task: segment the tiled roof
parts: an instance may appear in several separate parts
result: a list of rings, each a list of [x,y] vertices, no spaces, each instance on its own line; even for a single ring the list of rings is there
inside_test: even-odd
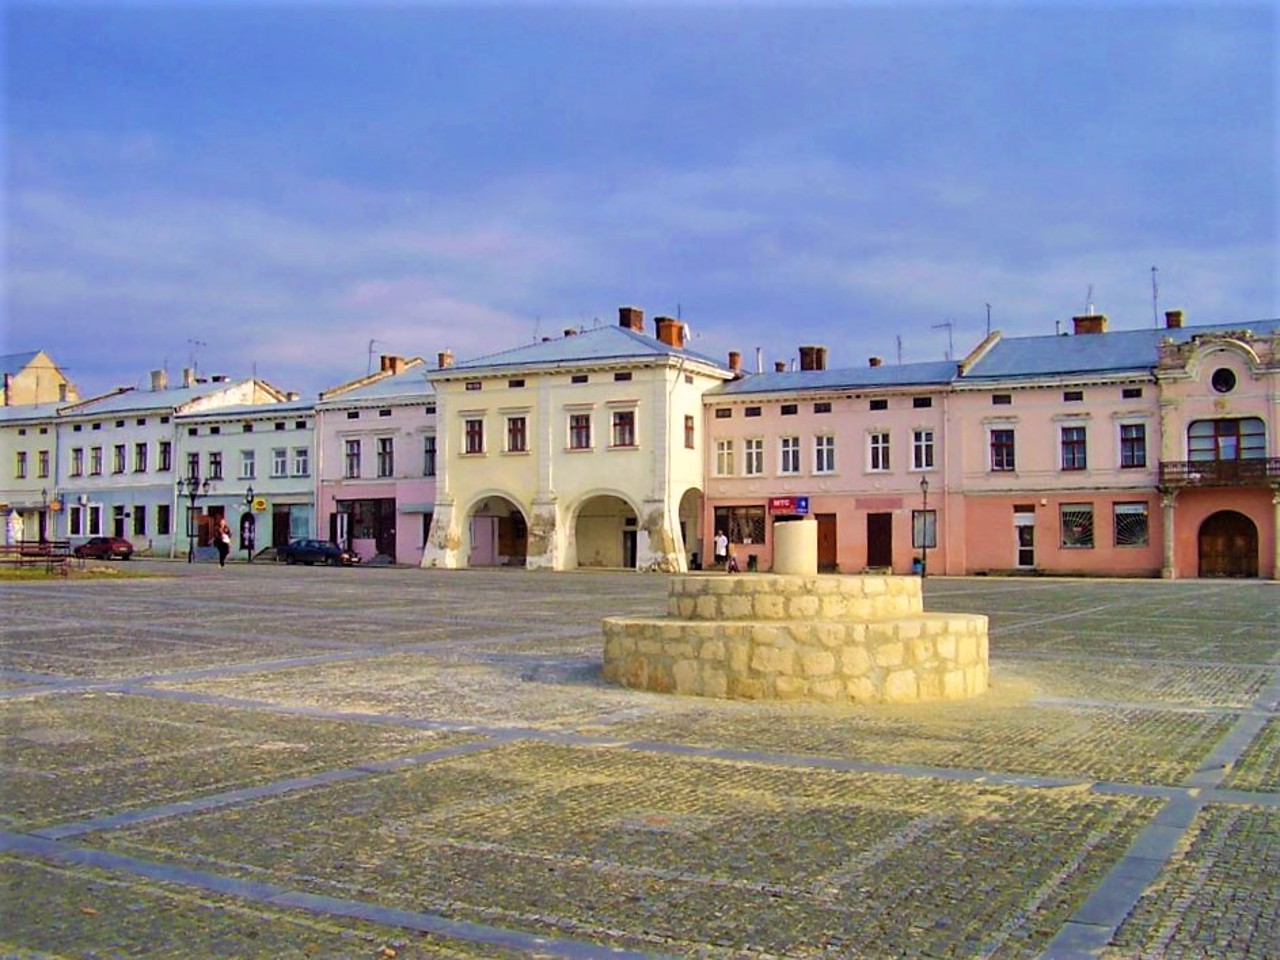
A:
[[[949,384],[956,374],[957,366],[953,361],[932,362],[805,371],[789,371],[749,374],[740,379],[720,385],[709,391],[708,395],[719,396],[828,390],[886,388]]]
[[[451,371],[478,371],[495,368],[581,364],[614,360],[668,357],[684,357],[722,369],[724,365],[709,357],[690,350],[672,347],[653,337],[637,333],[620,325],[610,325],[585,330],[573,335],[538,342],[458,363],[437,373],[447,373]]]
[[[1006,338],[999,341],[965,373],[960,382],[990,379],[1001,379],[1132,371],[1139,372],[1154,368],[1158,360],[1158,345],[1165,337],[1184,343],[1198,335],[1248,330],[1260,335],[1280,334],[1280,320],[1263,320],[1245,323],[1118,331],[1096,334]]]

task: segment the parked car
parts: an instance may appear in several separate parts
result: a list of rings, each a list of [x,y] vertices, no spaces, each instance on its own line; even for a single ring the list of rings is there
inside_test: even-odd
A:
[[[313,539],[298,539],[277,549],[277,559],[289,564],[302,563],[310,565],[320,563],[332,566],[357,564],[361,561],[358,555],[331,542]]]
[[[124,538],[100,536],[91,538],[84,543],[76,546],[72,552],[75,557],[81,559],[98,559],[109,560],[115,558],[123,560],[131,560],[135,548],[130,541]]]

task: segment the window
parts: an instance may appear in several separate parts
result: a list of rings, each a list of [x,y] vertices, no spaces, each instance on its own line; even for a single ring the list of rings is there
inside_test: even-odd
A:
[[[435,435],[424,436],[423,451],[423,476],[432,477],[436,476],[437,468],[437,439]]]
[[[388,408],[378,410],[378,416],[381,418],[388,418],[392,416],[392,410]]]
[[[868,470],[872,472],[886,472],[890,470],[890,435],[884,431],[868,434]]]
[[[1063,392],[1063,402],[1082,402],[1084,398],[1083,390],[1068,390]]]
[[[1012,398],[1010,394],[993,394],[991,398],[992,405],[1011,405],[1012,401]]]
[[[200,477],[200,455],[196,452],[187,453],[187,469],[186,474],[189,479],[195,479]]]
[[[286,428],[286,423],[283,421],[276,421],[273,425],[274,431],[284,431]]]
[[[612,415],[612,447],[632,447],[636,446],[635,421],[635,411],[614,411]]]
[[[912,510],[912,547],[917,548],[935,548],[937,544],[936,510]]]
[[[801,469],[801,452],[800,437],[780,437],[780,451],[779,474],[799,474]]]
[[[288,449],[282,448],[272,448],[272,477],[283,477],[287,475],[288,465]]]
[[[309,476],[309,447],[296,447],[293,452],[294,460],[293,472],[294,476],[303,477]]]
[[[144,442],[135,443],[134,460],[134,471],[139,473],[146,472],[148,468],[148,444]]]
[[[394,476],[394,438],[388,437],[378,437],[377,442],[377,476],[381,478],[388,478]]]
[[[482,381],[467,381],[465,384],[465,391],[478,391],[482,390]]]
[[[98,504],[91,504],[87,510],[87,529],[86,534],[89,536],[99,536],[103,535],[103,515],[102,506]]]
[[[1141,468],[1146,466],[1146,447],[1145,424],[1120,424],[1120,467],[1125,468]]]
[[[37,476],[40,478],[48,478],[50,474],[50,452],[47,450],[40,450],[37,454]]]
[[[991,470],[995,472],[1006,472],[1015,470],[1015,432],[1011,429],[993,429],[990,433]]]
[[[745,448],[744,463],[744,475],[755,476],[763,475],[765,471],[764,464],[764,438],[747,438],[744,443]]]
[[[589,449],[591,445],[591,414],[571,414],[569,418],[569,449],[580,450]]]
[[[1148,512],[1147,503],[1114,503],[1114,543],[1116,547],[1129,546],[1147,546],[1149,541]]]
[[[114,426],[117,428],[123,428],[125,425],[125,421],[122,419],[115,421]]]
[[[345,450],[344,477],[350,479],[359,478],[361,473],[361,441],[357,439],[347,439],[344,444]]]
[[[816,414],[826,414],[832,412],[832,404],[829,402],[815,402],[813,405],[813,412]]]
[[[913,408],[919,409],[932,407],[932,397],[926,397],[913,397]]]
[[[1219,368],[1213,372],[1211,379],[1212,388],[1219,393],[1227,393],[1235,388],[1237,381],[1235,373],[1228,368]]]
[[[930,429],[917,429],[913,431],[912,452],[912,465],[914,470],[928,470],[934,468],[934,432]]]
[[[820,474],[831,473],[835,472],[835,437],[828,435],[819,435],[815,437],[814,448],[815,457],[814,472]]]
[[[15,479],[26,479],[28,471],[28,456],[26,451],[18,451],[16,454],[15,467]]]
[[[727,419],[732,418],[732,408],[715,408],[715,419]]]
[[[1263,421],[1257,418],[1194,421],[1188,428],[1188,459],[1194,461],[1235,460],[1261,458],[1265,456],[1265,431]]]
[[[685,445],[686,449],[695,449],[695,418],[691,415],[684,416],[684,429]]]
[[[142,506],[134,505],[132,512],[132,533],[136,536],[141,537],[146,535],[146,509]]]
[[[223,462],[221,452],[210,452],[208,456],[209,464],[208,477],[212,480],[221,480],[223,477]]]
[[[780,414],[783,416],[792,416],[798,414],[798,404],[782,404],[780,408]]]
[[[359,411],[353,411],[355,410],[346,412],[346,418],[349,420],[354,420],[359,419]]]
[[[189,436],[193,437],[198,436],[199,431],[197,427],[188,427],[187,432]]]
[[[765,508],[761,506],[733,506],[729,507],[715,507],[715,530],[723,530],[732,544],[763,544],[765,536]]]
[[[252,433],[254,430],[254,423],[245,422],[242,428],[242,432],[247,433]]]
[[[251,480],[256,478],[256,451],[252,450],[241,450],[241,462],[240,479],[247,480]]]
[[[464,450],[466,454],[481,454],[485,453],[484,440],[484,423],[483,419],[474,418],[465,420],[464,425]]]
[[[160,536],[166,536],[171,534],[171,509],[169,504],[158,504],[156,510],[156,534]]]
[[[872,399],[869,403],[869,409],[872,411],[882,411],[888,409],[888,403],[887,399]]]
[[[523,417],[507,417],[507,453],[525,453],[529,448],[529,422]]]
[[[70,476],[78,477],[83,475],[84,465],[84,449],[78,447],[71,450]]]
[[[89,471],[91,476],[100,476],[103,472],[103,448],[99,446],[90,448],[90,462]]]
[[[762,414],[762,408],[759,406],[752,406],[744,408],[744,417],[760,417]]]
[[[574,384],[585,384],[589,382],[589,377],[585,374],[576,374],[571,376],[571,382]]]
[[[1061,544],[1062,548],[1093,548],[1094,542],[1093,505],[1086,503],[1068,503],[1060,505]]]
[[[632,372],[616,372],[614,375],[615,382],[624,382],[631,381],[632,377]]]
[[[1063,470],[1084,470],[1087,465],[1086,442],[1086,428],[1082,426],[1063,426],[1061,430],[1061,465]]]
[[[113,474],[121,474],[125,472],[126,466],[127,449],[125,444],[115,444],[113,447]]]
[[[294,428],[297,430],[304,430],[308,428],[308,421],[304,420],[295,421]]]
[[[734,444],[732,439],[716,440],[715,476],[726,477],[734,475]]]
[[[68,528],[69,536],[77,537],[82,535],[84,514],[83,516],[83,509],[79,506],[72,506],[69,511],[68,518]]]
[[[1139,387],[1137,388],[1122,388],[1122,398],[1127,399],[1137,399],[1143,397],[1143,389]]]
[[[159,442],[158,451],[158,471],[167,472],[172,469],[172,442],[167,440],[163,440]]]
[[[524,388],[526,384],[525,378],[516,378],[514,379],[509,379],[508,384],[508,389],[517,389]]]
[[[221,430],[220,426],[211,426],[209,429],[209,433],[212,435],[219,435]]]

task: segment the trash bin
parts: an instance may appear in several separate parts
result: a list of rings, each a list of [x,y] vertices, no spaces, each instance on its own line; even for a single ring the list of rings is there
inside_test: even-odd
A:
[[[923,570],[923,563],[921,559],[917,557],[912,560],[911,570],[912,574],[918,576],[922,574]]]
[[[696,570],[700,569],[700,557],[698,552],[695,551],[690,554],[689,565],[689,570]]]
[[[758,572],[758,555],[754,554],[748,554],[747,571],[750,572]]]

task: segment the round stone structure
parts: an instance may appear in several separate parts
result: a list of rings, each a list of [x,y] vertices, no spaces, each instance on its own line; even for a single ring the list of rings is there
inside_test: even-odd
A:
[[[901,576],[779,575],[775,574],[715,575],[677,575],[670,578],[667,618],[605,618],[604,678],[632,688],[706,697],[872,703],[899,703],[959,699],[980,695],[988,689],[988,619],[980,614],[924,613],[920,578]]]

